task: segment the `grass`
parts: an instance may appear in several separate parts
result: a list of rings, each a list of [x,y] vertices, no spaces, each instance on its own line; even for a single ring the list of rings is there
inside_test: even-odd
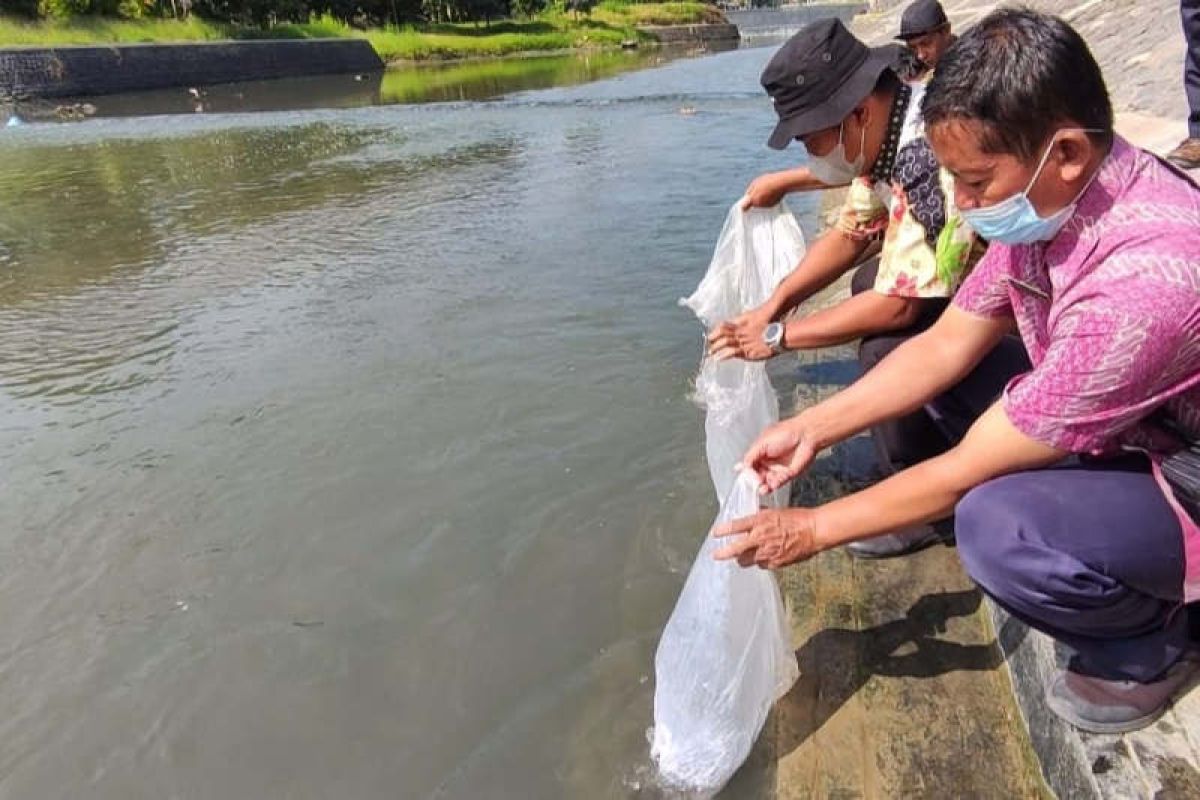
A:
[[[362,32],[329,16],[316,17],[305,23],[286,23],[263,30],[215,23],[192,17],[186,20],[80,18],[26,22],[0,15],[0,46],[212,41],[222,39],[284,38],[297,39],[365,37],[385,61],[408,60],[430,60],[509,55],[515,53],[618,45],[625,40],[646,40],[636,29],[636,25],[697,23],[722,20],[719,10],[693,1],[645,4],[633,4],[625,0],[603,0],[591,16],[576,18],[565,12],[550,10],[529,21],[508,20],[487,25],[470,23],[376,28]]]
[[[701,2],[688,1],[682,2],[650,3],[633,4],[624,0],[604,0],[593,13],[592,17],[597,20],[627,25],[659,25],[717,23],[726,22],[725,18],[717,8]]]
[[[685,24],[724,20],[718,9],[703,3],[691,1],[667,3],[633,4],[623,0],[604,0],[589,17],[575,18],[570,14],[559,11],[547,11],[528,21],[508,21],[487,26],[468,23],[368,30],[366,37],[385,61],[441,59],[505,55],[520,52],[541,51],[588,47],[616,46],[627,40],[644,41],[650,38],[636,30],[637,25],[664,24]]]
[[[631,27],[616,27],[594,21],[581,20],[578,25],[548,25],[540,21],[525,23],[513,22],[492,26],[492,31],[481,34],[468,25],[442,25],[423,30],[414,28],[376,30],[367,32],[366,36],[384,61],[444,59],[487,56],[499,56],[522,52],[546,51],[593,46],[615,46],[626,40],[643,38]]]
[[[206,41],[230,38],[233,33],[231,28],[194,17],[184,20],[167,20],[147,19],[131,20],[91,17],[35,22],[27,22],[0,15],[0,45],[47,45]]]

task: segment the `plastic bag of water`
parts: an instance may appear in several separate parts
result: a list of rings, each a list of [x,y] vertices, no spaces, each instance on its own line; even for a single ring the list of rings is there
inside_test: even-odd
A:
[[[706,535],[661,639],[655,658],[656,679],[652,755],[667,786],[702,795],[716,794],[743,763],[759,734],[772,704],[791,687],[798,675],[781,597],[773,574],[759,569],[743,569],[733,561],[716,562],[711,556],[720,543]],[[694,294],[680,303],[692,309],[707,328],[762,304],[802,257],[805,246],[802,232],[792,215],[781,207],[743,211],[737,203],[729,212],[708,270]],[[760,432],[778,419],[778,403],[763,364],[734,360],[719,363],[706,356],[697,375],[695,399],[706,411],[707,461],[720,504],[716,523],[755,513],[761,505],[751,478],[737,475],[733,467]],[[779,507],[787,503],[786,487],[766,500]]]

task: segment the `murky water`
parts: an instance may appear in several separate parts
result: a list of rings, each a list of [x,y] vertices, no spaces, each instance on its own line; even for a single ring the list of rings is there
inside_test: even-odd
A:
[[[583,85],[520,93],[494,102],[99,119],[72,125],[29,125],[0,131],[0,454],[4,477],[0,538],[0,796],[19,798],[621,797],[654,794],[647,754],[656,641],[715,506],[702,454],[701,414],[685,400],[700,350],[700,328],[675,302],[699,281],[726,210],[754,174],[791,163],[764,145],[774,116],[756,81],[771,49],[751,49],[680,61]],[[728,790],[731,797],[758,795],[754,765]]]

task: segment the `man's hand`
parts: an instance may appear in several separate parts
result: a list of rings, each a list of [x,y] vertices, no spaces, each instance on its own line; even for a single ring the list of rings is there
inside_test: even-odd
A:
[[[720,361],[732,358],[739,358],[750,361],[763,361],[775,355],[763,339],[763,332],[770,320],[768,316],[757,311],[751,311],[716,326],[708,336],[708,354]]]
[[[819,552],[814,540],[813,511],[804,508],[765,509],[756,514],[716,526],[711,533],[716,537],[725,537],[745,533],[743,537],[717,550],[713,556],[718,560],[736,559],[743,568],[755,565],[767,569],[776,569],[806,560]]]
[[[753,180],[747,188],[740,208],[745,211],[753,207],[771,207],[777,205],[788,192],[792,182],[792,171],[784,171],[764,174]]]
[[[751,446],[743,457],[741,467],[751,471],[758,481],[760,494],[766,494],[779,488],[792,480],[810,466],[816,455],[817,448],[798,417],[777,423],[767,428]]]
[[[770,207],[778,204],[786,194],[793,192],[821,190],[831,187],[816,178],[806,166],[765,174],[751,182],[747,188],[741,204],[741,210],[745,211],[753,207]]]

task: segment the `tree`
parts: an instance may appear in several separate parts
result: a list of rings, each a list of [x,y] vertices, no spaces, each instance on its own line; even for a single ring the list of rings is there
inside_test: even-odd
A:
[[[589,17],[593,8],[597,5],[598,0],[565,0],[565,7],[572,12],[577,20],[580,12]]]
[[[25,17],[36,17],[39,12],[39,5],[38,0],[0,0],[0,13],[9,14]]]
[[[526,17],[531,19],[537,14],[545,9],[547,5],[547,0],[512,0],[511,4],[512,12]]]
[[[457,0],[456,4],[465,18],[473,21],[484,20],[489,27],[492,19],[504,18],[510,14],[510,0]]]

